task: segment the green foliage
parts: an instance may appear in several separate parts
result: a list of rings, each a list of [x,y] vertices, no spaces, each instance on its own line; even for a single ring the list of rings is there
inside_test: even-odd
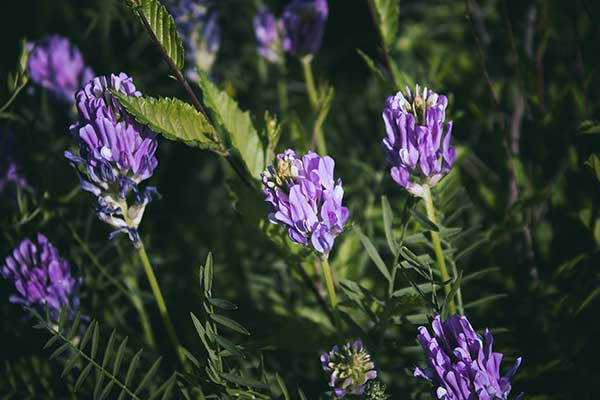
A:
[[[111,92],[126,109],[139,122],[146,125],[155,132],[160,133],[167,139],[183,142],[189,146],[210,150],[223,155],[226,151],[223,147],[215,130],[203,114],[197,111],[189,104],[174,98],[163,98],[139,97],[128,96],[116,91]]]
[[[158,0],[128,0],[133,3],[135,9],[146,29],[148,29],[152,36],[160,45],[168,57],[180,71],[184,65],[184,50],[182,40],[179,35],[173,18],[169,13],[164,5]]]
[[[52,321],[47,310],[45,318],[34,310],[30,310],[37,322],[34,328],[49,332],[53,336],[44,344],[44,349],[54,349],[49,358],[54,359],[60,359],[65,363],[60,377],[65,377],[75,370],[79,371],[78,376],[72,390],[75,394],[80,392],[94,371],[93,400],[105,400],[111,393],[119,399],[132,399],[153,398],[169,399],[176,382],[175,373],[164,384],[157,386],[155,379],[162,359],[156,360],[148,370],[136,382],[134,378],[142,372],[140,367],[142,349],[132,355],[127,347],[128,337],[119,340],[116,331],[112,332],[105,346],[100,343],[100,327],[98,321],[92,320],[87,327],[83,323],[81,314],[77,313],[71,320],[71,310],[63,307],[57,323]],[[125,359],[129,362],[128,368],[121,368]]]
[[[258,179],[260,175],[264,170],[266,166],[265,162],[266,160],[264,146],[256,130],[253,125],[249,112],[243,112],[235,101],[224,91],[219,90],[210,80],[204,71],[197,70],[200,77],[199,83],[204,96],[204,100],[207,105],[214,113],[216,121],[225,129],[234,148],[240,155],[252,177]]]
[[[385,47],[391,47],[397,36],[399,16],[399,0],[368,0],[373,2],[377,16],[378,28],[381,34],[383,41]]]

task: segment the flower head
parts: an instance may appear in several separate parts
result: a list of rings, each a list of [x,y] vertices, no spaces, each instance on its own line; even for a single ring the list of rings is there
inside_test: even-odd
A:
[[[0,270],[1,275],[8,281],[13,284],[19,295],[10,295],[9,300],[13,303],[19,303],[30,307],[43,308],[47,304],[53,318],[57,318],[62,307],[69,306],[72,311],[77,309],[79,305],[78,293],[82,278],[77,279],[72,277],[69,262],[60,257],[57,250],[42,233],[38,233],[36,242],[26,239],[21,242],[6,259]]]
[[[300,159],[293,150],[288,150],[277,156],[274,165],[270,166],[262,175],[265,199],[269,206],[269,221],[287,227],[289,236],[292,241],[311,247],[319,253],[326,254],[332,249],[335,237],[342,231],[349,214],[348,209],[342,206],[343,192],[341,179],[334,181],[334,160],[328,156],[322,157],[311,151]]]
[[[377,372],[369,354],[364,347],[362,341],[357,340],[353,343],[347,343],[341,347],[335,345],[330,352],[322,354],[320,358],[323,370],[329,374],[329,385],[334,391],[336,397],[340,398],[349,394],[362,396],[365,392],[367,382],[377,377]]]
[[[327,0],[293,0],[284,10],[281,18],[283,23],[284,35],[283,46],[286,51],[295,56],[299,57],[303,57],[316,54],[320,49],[328,14],[328,7]]]
[[[253,21],[255,34],[258,44],[258,52],[261,56],[274,63],[280,62],[283,56],[282,51],[281,34],[281,24],[269,10],[267,6],[263,5],[260,8]]]
[[[197,80],[198,78],[196,71],[197,66],[203,70],[208,71],[214,62],[220,46],[221,31],[218,22],[219,15],[213,8],[213,0],[170,0],[166,3],[173,16],[178,29],[183,39],[186,60],[188,64],[186,68],[186,74],[189,79]]]
[[[45,88],[57,98],[63,101],[71,103],[73,102],[75,92],[86,82],[92,78],[94,74],[92,70],[85,65],[81,52],[67,38],[57,35],[52,35],[44,38],[39,42],[35,44],[29,44],[31,52],[28,62],[28,69],[32,81]]]
[[[450,144],[452,125],[451,121],[447,123],[446,132],[444,137],[445,110],[448,102],[446,96],[438,94],[424,87],[422,91],[418,84],[414,93],[406,87],[406,96],[399,92],[394,96],[390,96],[387,100],[383,115],[387,134],[383,141],[388,161],[392,164],[391,175],[395,182],[417,196],[423,196],[423,183],[432,186],[439,182],[451,169],[456,157],[455,149]]]
[[[419,327],[418,339],[425,353],[428,367],[424,369],[416,367],[414,375],[425,379],[434,385],[434,398],[438,400],[506,400],[511,390],[510,379],[521,364],[521,358],[517,359],[510,371],[504,376],[500,377],[500,365],[504,355],[492,351],[493,337],[487,328],[482,337],[475,332],[466,317],[454,315],[443,322],[437,314],[432,323],[433,336],[424,326]]]
[[[16,151],[13,144],[13,136],[12,132],[4,131],[0,131],[0,194],[2,194],[7,187],[12,186],[16,188],[24,189],[27,188],[27,181],[22,173],[17,158]]]
[[[151,199],[151,195],[157,193],[154,187],[140,188],[139,184],[151,176],[158,163],[155,154],[157,147],[157,141],[154,133],[133,119],[110,93],[110,89],[135,97],[142,96],[136,89],[133,80],[124,73],[116,75],[96,77],[85,85],[76,95],[79,121],[70,126],[70,131],[78,146],[78,155],[66,150],[65,155],[79,173],[82,188],[98,197],[97,213],[100,219],[117,228],[117,232],[127,232],[133,242],[137,241],[137,229],[141,221],[146,205]],[[133,196],[133,205],[127,202]]]

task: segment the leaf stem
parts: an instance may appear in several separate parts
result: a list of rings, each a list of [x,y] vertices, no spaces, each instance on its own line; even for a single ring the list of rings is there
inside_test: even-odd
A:
[[[446,282],[450,280],[441,244],[440,238],[438,232],[430,231],[433,246],[436,257],[443,282]],[[425,201],[427,216],[432,223],[437,224],[433,202],[429,185],[423,185],[424,192],[423,196]],[[450,315],[456,314],[456,308],[453,300],[451,298],[448,303]],[[448,296],[451,290],[449,285],[445,283],[444,288],[446,296]]]
[[[324,277],[325,279],[326,285],[328,292],[330,303],[335,313],[337,305],[337,297],[335,291],[334,283],[333,278],[333,274],[330,265],[328,261],[328,255],[322,255],[320,258],[322,264]]]
[[[140,238],[134,245],[134,246],[137,251],[143,266],[153,293],[170,340],[175,349],[180,361],[185,368],[187,364],[182,349],[169,314],[157,280],[143,243]]]

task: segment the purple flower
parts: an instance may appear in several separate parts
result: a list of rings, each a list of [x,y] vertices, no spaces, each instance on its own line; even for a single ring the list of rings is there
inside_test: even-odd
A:
[[[300,159],[293,150],[288,150],[277,156],[275,164],[267,168],[262,175],[265,199],[269,206],[269,221],[287,227],[289,236],[292,241],[311,247],[318,252],[324,254],[329,253],[333,246],[335,237],[342,231],[349,214],[348,209],[342,206],[343,192],[341,179],[334,181],[334,161],[330,156],[321,157],[313,152],[309,152]]]
[[[220,46],[220,39],[221,35],[220,28],[218,24],[218,14],[213,8],[214,3],[210,0],[168,0],[167,5],[174,18],[175,22],[184,44],[186,61],[188,64],[186,68],[186,74],[189,79],[197,80],[196,66],[205,71],[210,70]]]
[[[10,186],[14,186],[16,188],[24,189],[28,186],[27,181],[20,169],[19,163],[17,161],[17,157],[13,142],[14,138],[12,132],[2,131],[0,133],[0,195]]]
[[[406,87],[406,98],[400,91],[394,96],[388,97],[383,115],[387,134],[383,141],[388,161],[392,164],[391,175],[395,182],[404,187],[415,196],[421,197],[423,193],[423,183],[432,186],[439,182],[451,169],[456,157],[455,149],[450,145],[452,122],[448,122],[445,137],[444,132],[445,112],[448,102],[446,96],[438,94],[426,88],[422,90],[417,84],[415,94]]]
[[[504,355],[492,351],[493,338],[489,330],[485,330],[483,338],[475,332],[466,317],[454,315],[442,323],[439,315],[436,315],[432,323],[433,337],[424,326],[419,327],[418,339],[424,351],[428,367],[424,369],[417,367],[413,376],[424,378],[434,385],[434,398],[438,400],[506,400],[511,390],[510,379],[521,364],[521,358],[518,358],[513,366],[505,376],[500,377],[500,365]]]
[[[323,370],[329,374],[329,385],[333,390],[336,397],[341,398],[349,394],[354,395],[362,396],[365,392],[367,382],[377,378],[377,372],[369,354],[364,347],[362,341],[357,340],[353,343],[347,343],[341,347],[335,345],[330,352],[322,353],[320,358]]]
[[[12,255],[8,256],[0,270],[1,275],[8,281],[13,284],[18,294],[9,296],[10,302],[37,308],[43,310],[47,304],[53,318],[57,318],[61,308],[68,305],[73,312],[79,305],[78,293],[82,278],[76,279],[72,277],[69,262],[59,256],[57,249],[49,242],[45,235],[37,233],[37,243],[27,239],[23,240],[13,251]]]
[[[141,221],[146,204],[150,202],[152,195],[157,193],[154,187],[140,188],[139,184],[151,176],[158,163],[155,154],[158,144],[154,133],[133,119],[110,93],[110,89],[132,96],[138,97],[142,94],[136,90],[133,80],[124,73],[117,75],[96,77],[85,85],[76,95],[79,121],[70,126],[70,133],[77,143],[79,150],[78,155],[66,150],[65,155],[71,162],[78,172],[82,188],[98,197],[97,213],[100,219],[117,228],[114,233],[127,232],[134,243],[138,240],[137,229]],[[133,204],[127,201],[133,196]]]
[[[57,98],[61,100],[69,103],[73,102],[75,92],[86,82],[92,78],[94,74],[92,70],[85,65],[81,52],[67,38],[57,35],[47,36],[37,43],[27,45],[32,50],[28,62],[28,69],[32,81],[45,88]]]
[[[269,10],[267,6],[263,5],[260,8],[253,21],[255,34],[258,44],[258,52],[261,56],[274,63],[281,62],[283,57],[282,51],[281,34],[281,24]]]
[[[327,0],[294,0],[287,5],[281,17],[284,29],[284,37],[283,44],[284,50],[297,57],[303,57],[316,54],[320,49],[328,14],[328,7]]]

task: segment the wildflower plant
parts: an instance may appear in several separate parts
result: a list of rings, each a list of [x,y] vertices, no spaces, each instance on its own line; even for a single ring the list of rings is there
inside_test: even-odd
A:
[[[535,398],[598,398],[594,319],[599,293],[597,275],[600,218],[596,209],[600,164],[597,143],[595,57],[592,47],[594,5],[579,4],[568,13],[554,2],[537,2],[509,10],[493,2],[482,8],[474,1],[401,7],[397,0],[366,0],[360,4],[322,0],[247,1],[185,0],[136,0],[93,2],[81,7],[58,1],[50,18],[35,0],[26,19],[7,11],[36,42],[23,38],[19,56],[0,65],[14,64],[0,93],[0,196],[16,188],[18,208],[0,200],[2,324],[0,398],[77,398],[130,400],[171,399],[360,399],[509,400],[524,390]],[[47,106],[45,95],[74,106],[76,117]],[[572,42],[572,54],[557,47],[555,37],[560,26],[561,44]],[[46,26],[56,26],[65,37],[42,32]],[[32,346],[41,340],[46,358]],[[471,320],[491,328],[477,331]],[[23,319],[16,304],[27,309]]]

